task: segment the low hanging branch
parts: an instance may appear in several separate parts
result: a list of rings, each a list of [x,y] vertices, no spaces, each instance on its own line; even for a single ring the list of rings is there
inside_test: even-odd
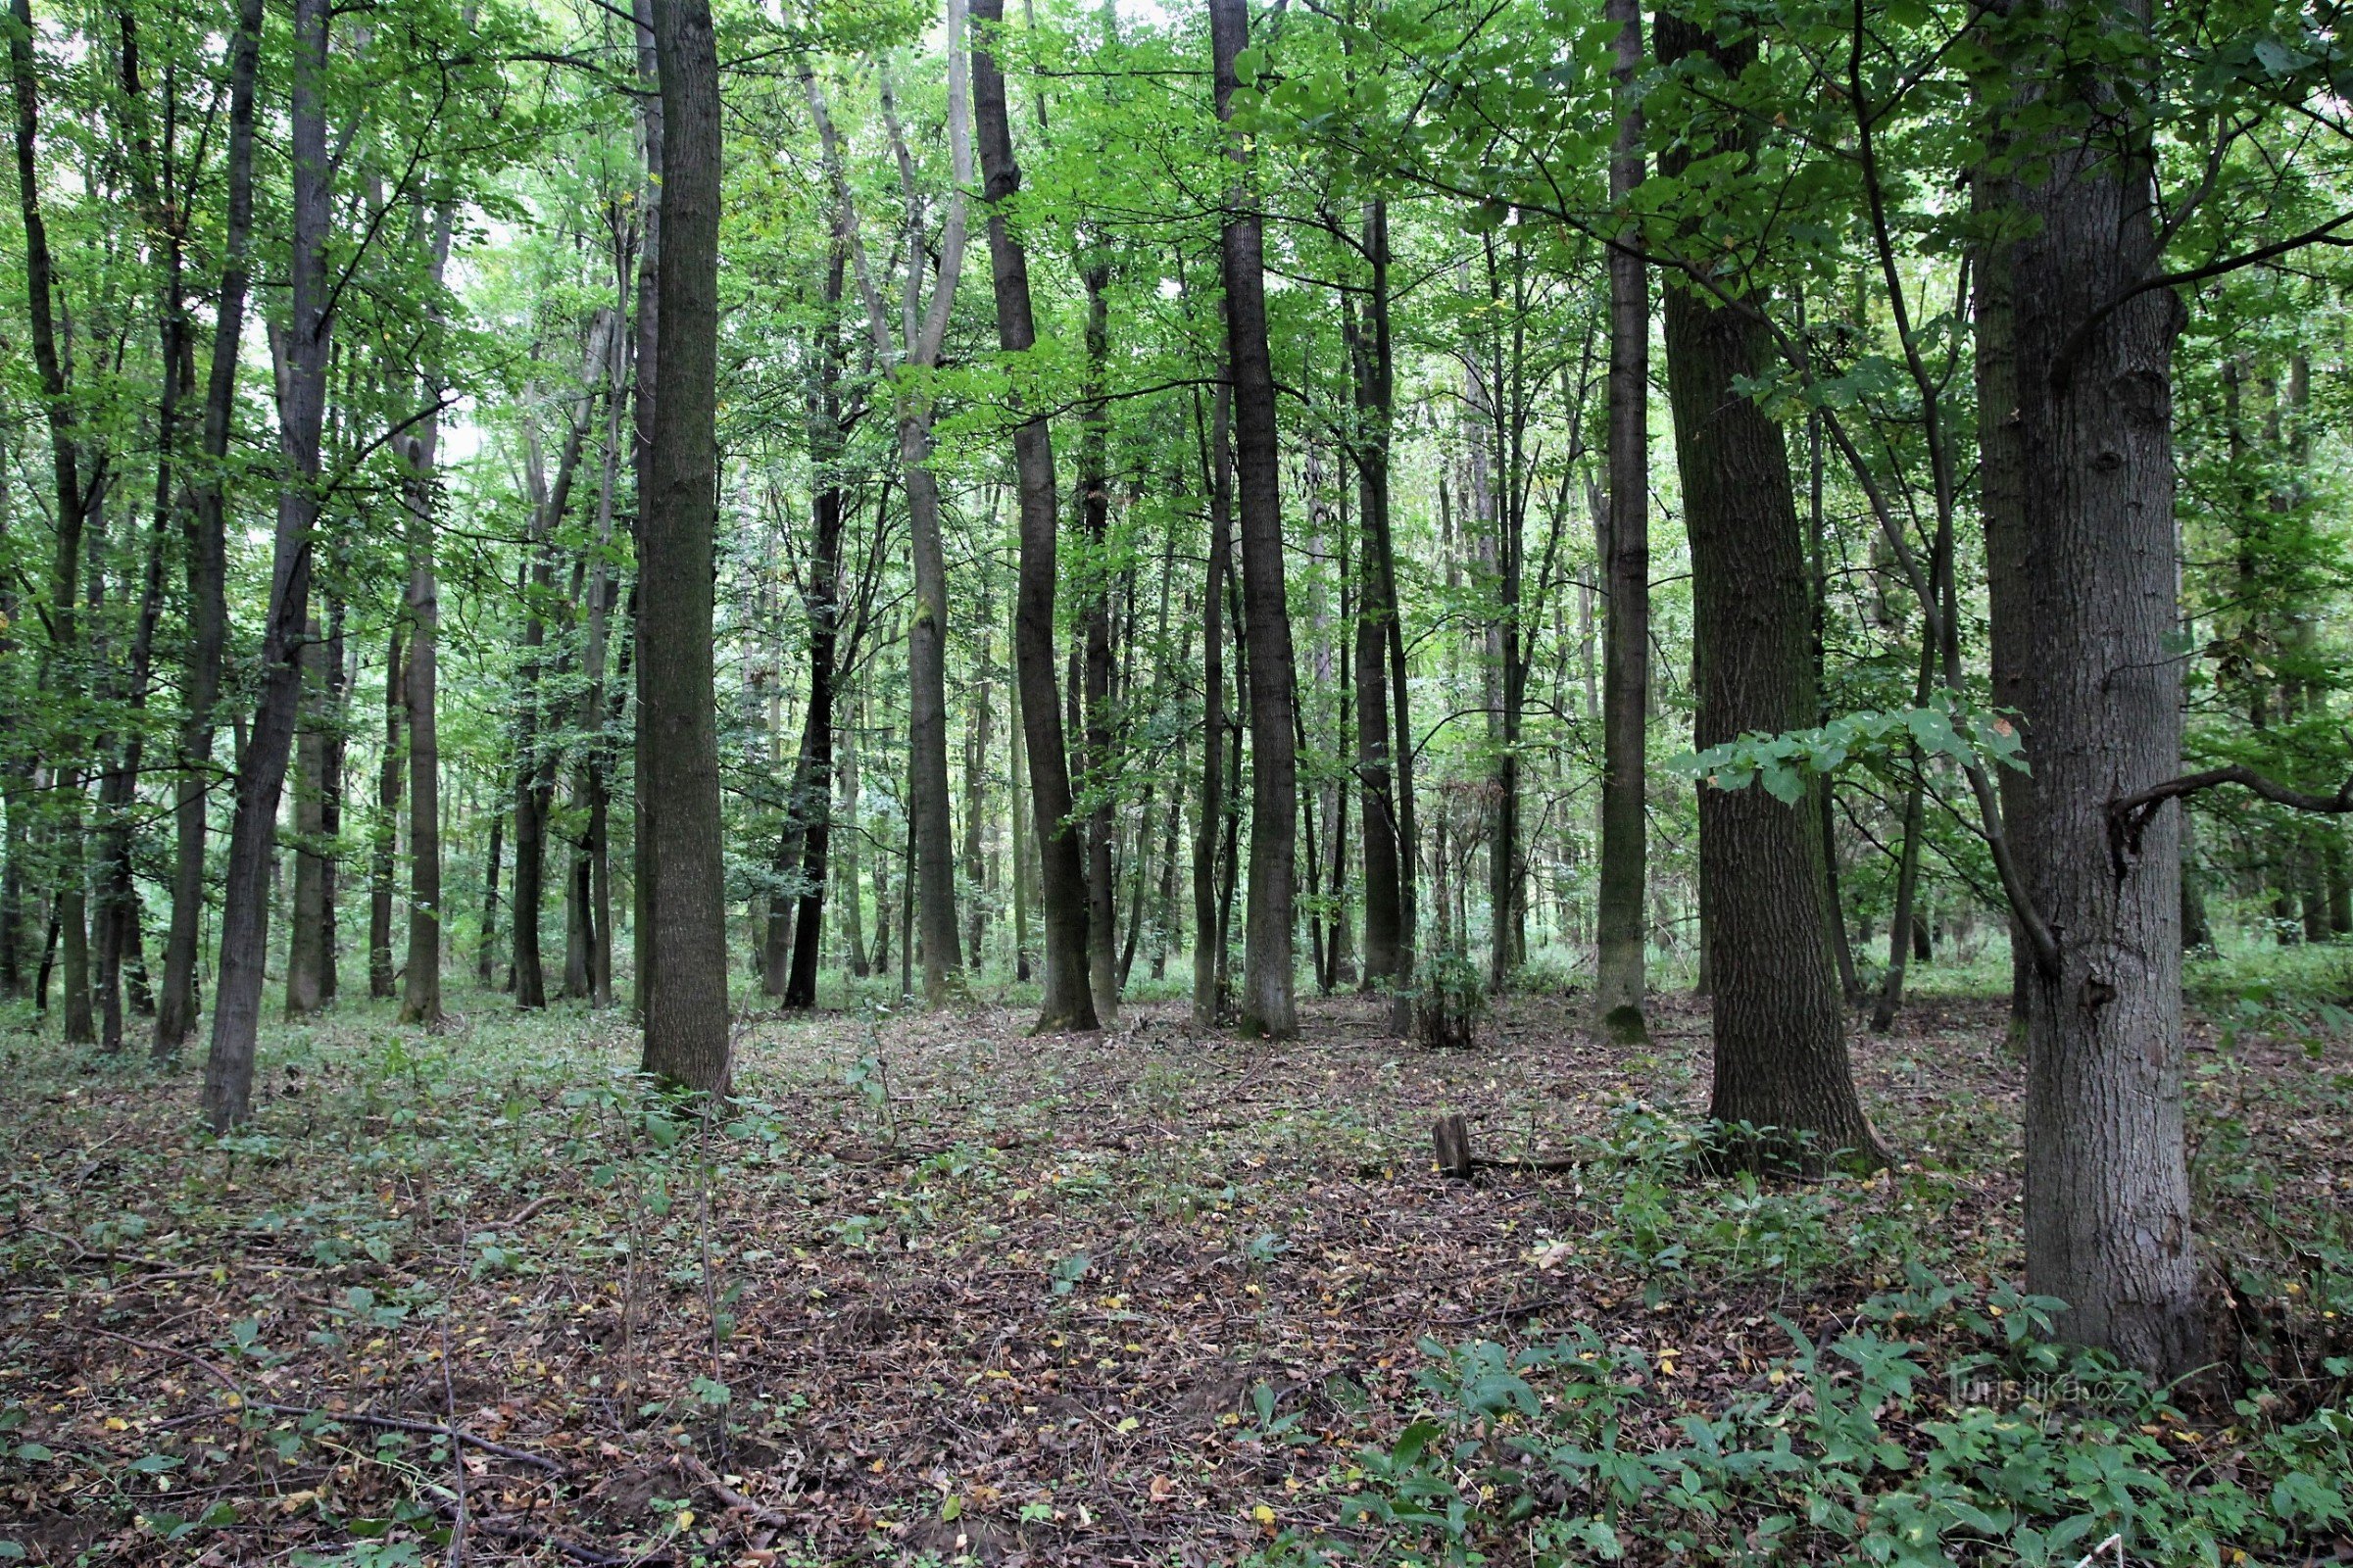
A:
[[[2272,802],[2301,811],[2326,814],[2353,813],[2353,776],[2331,795],[2308,793],[2276,782],[2243,765],[2232,764],[2180,777],[2109,803],[2111,844],[2120,869],[2127,856],[2138,855],[2146,828],[2164,803],[2227,784],[2237,784]]]

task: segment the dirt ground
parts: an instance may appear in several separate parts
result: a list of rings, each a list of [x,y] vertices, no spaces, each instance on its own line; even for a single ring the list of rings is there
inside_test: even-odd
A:
[[[394,1564],[441,1559],[461,1508],[469,1561],[788,1564],[967,1558],[986,1563],[1202,1564],[1357,1540],[1358,1454],[1413,1418],[1425,1341],[1522,1340],[1581,1324],[1645,1354],[1674,1402],[1705,1409],[1790,1347],[1778,1315],[1818,1334],[1912,1264],[1981,1282],[2018,1271],[2017,1063],[1994,1001],[1922,1001],[1892,1036],[1855,1040],[1862,1095],[1900,1168],[1781,1190],[1654,1180],[1706,1102],[1708,1044],[1703,1004],[1665,998],[1649,1050],[1603,1049],[1577,1028],[1570,1000],[1511,999],[1469,1053],[1436,1054],[1382,1036],[1376,1010],[1351,998],[1308,1002],[1299,1040],[1273,1046],[1195,1033],[1178,1004],[1135,1005],[1103,1035],[1031,1040],[1014,1012],[753,1020],[742,1028],[739,1112],[722,1128],[643,1110],[621,1021],[562,1012],[520,1024],[487,997],[444,1033],[424,1038],[363,1012],[265,1043],[266,1097],[253,1129],[217,1145],[190,1132],[196,1075],[113,1066],[9,1034],[0,1333],[0,1535],[30,1561]],[[2250,1171],[2265,1214],[2353,1204],[2353,1159],[2340,1090],[2353,1055],[2199,1024],[2191,1061],[2201,1198],[2226,1232],[2251,1227]],[[1480,1154],[1580,1157],[1575,1168],[1438,1175],[1430,1129],[1447,1111],[1465,1115]]]

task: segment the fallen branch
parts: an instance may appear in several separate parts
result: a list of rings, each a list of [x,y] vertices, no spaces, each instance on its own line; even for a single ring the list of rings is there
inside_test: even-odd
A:
[[[731,1488],[700,1458],[683,1452],[679,1457],[680,1466],[729,1508],[742,1511],[759,1523],[778,1529],[799,1529],[801,1522],[791,1516],[768,1508],[747,1497]]]

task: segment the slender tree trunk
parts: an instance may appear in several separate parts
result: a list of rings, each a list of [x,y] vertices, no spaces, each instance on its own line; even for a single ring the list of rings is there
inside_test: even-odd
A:
[[[1087,301],[1085,335],[1086,366],[1080,451],[1081,512],[1091,559],[1084,612],[1084,766],[1088,792],[1093,798],[1087,831],[1090,986],[1102,1020],[1116,1020],[1120,988],[1115,871],[1112,733],[1112,609],[1107,531],[1109,511],[1107,372],[1109,262],[1098,241],[1081,261],[1080,274]]]
[[[325,646],[318,616],[310,616],[297,658],[302,682],[293,816],[295,858],[294,891],[286,959],[285,1013],[290,1020],[315,1013],[323,1004],[327,910],[326,860],[323,855],[326,713]]]
[[[1604,756],[1601,786],[1594,1016],[1602,1036],[1623,1046],[1644,1042],[1646,846],[1645,780],[1649,684],[1648,389],[1649,299],[1645,264],[1630,250],[1613,249],[1609,254],[1610,322],[1607,408],[1608,501],[1602,548],[1604,583],[1602,718]],[[1642,114],[1636,85],[1643,55],[1640,0],[1608,0],[1607,19],[1619,24],[1613,73],[1617,96],[1617,128],[1610,169],[1612,205],[1630,203],[1644,174]]]
[[[339,992],[338,948],[338,916],[341,838],[347,754],[348,697],[353,674],[346,666],[345,606],[338,591],[330,591],[326,651],[326,705],[329,719],[322,749],[322,788],[320,821],[323,846],[320,988],[323,1003],[333,1004]]]
[[[403,446],[402,485],[407,516],[409,575],[405,607],[410,648],[403,691],[408,705],[410,827],[409,846],[410,887],[401,1022],[436,1026],[442,1018],[442,835],[438,737],[438,649],[439,608],[435,537],[438,416],[422,420]],[[433,284],[441,283],[451,241],[453,215],[446,202],[435,212],[428,264]],[[420,378],[427,394],[439,395],[437,375]]]
[[[1209,552],[1203,598],[1202,688],[1203,747],[1192,872],[1195,917],[1193,1019],[1196,1029],[1210,1030],[1223,1023],[1226,1005],[1218,889],[1221,837],[1227,816],[1225,786],[1227,718],[1223,612],[1228,590],[1231,544],[1230,385],[1222,382],[1217,386],[1208,432],[1200,435],[1204,487],[1209,497]],[[1195,414],[1198,427],[1201,413],[1196,399]]]
[[[992,737],[990,724],[993,693],[988,676],[990,650],[986,629],[990,623],[986,591],[982,592],[979,618],[983,631],[978,652],[979,675],[968,698],[964,749],[964,797],[963,853],[965,880],[974,893],[966,908],[965,956],[975,970],[980,969],[987,909],[981,892],[985,883],[984,824],[989,818],[986,762]]]
[[[801,886],[793,931],[792,960],[782,999],[786,1007],[813,1007],[822,931],[822,904],[829,854],[833,789],[834,698],[838,659],[844,495],[830,484],[817,492],[809,578],[810,686],[803,747],[806,779],[795,806]],[[839,438],[838,412],[827,412],[827,429]]]
[[[640,511],[639,535],[647,497],[652,494],[657,353],[661,339],[662,180],[664,138],[663,104],[653,0],[630,0],[636,34],[639,83],[637,124],[644,174],[638,205],[643,216],[644,239],[636,288],[632,466]],[[632,793],[632,979],[634,1006],[641,1022],[648,1016],[656,977],[652,955],[652,839],[646,823],[647,796],[642,775]],[[634,666],[643,664],[647,623],[640,611],[644,581],[642,546],[630,598],[631,638],[622,659]]]
[[[1352,313],[1348,320],[1354,372],[1353,393],[1359,424],[1353,455],[1357,472],[1360,532],[1357,612],[1353,632],[1356,767],[1361,795],[1363,884],[1363,989],[1400,995],[1411,981],[1400,959],[1400,874],[1397,808],[1392,772],[1392,713],[1387,646],[1388,624],[1397,612],[1388,588],[1394,566],[1384,554],[1390,504],[1390,424],[1395,392],[1389,323],[1387,213],[1384,199],[1366,205],[1363,226],[1364,248],[1370,262],[1371,283],[1360,318]]]
[[[662,100],[661,326],[654,365],[653,427],[648,466],[653,482],[641,497],[638,776],[645,834],[647,946],[652,968],[646,1005],[643,1070],[695,1091],[724,1094],[730,1065],[724,900],[712,659],[712,616],[716,481],[715,396],[721,138],[717,59],[708,0],[656,0],[653,9]]]
[[[1047,969],[1038,1033],[1093,1031],[1099,1026],[1087,963],[1087,883],[1077,824],[1072,821],[1072,792],[1053,647],[1057,506],[1050,429],[1044,414],[1028,414],[1013,435],[1014,461],[1019,490],[1020,561],[1014,656],[1042,873]],[[975,49],[972,56],[975,127],[989,211],[988,229],[1001,349],[1008,355],[1027,354],[1036,339],[1025,248],[1009,226],[1004,204],[1019,189],[1020,175],[1010,138],[1005,80],[992,49]],[[993,33],[1003,23],[1003,0],[976,0],[972,19]]]
[[[29,0],[13,0],[9,44],[16,114],[15,149],[25,258],[25,284],[34,362],[49,436],[56,496],[54,571],[49,620],[51,637],[39,677],[43,690],[70,688],[91,676],[79,638],[80,572],[85,521],[103,493],[102,472],[93,472],[84,489],[76,423],[55,323],[54,271],[37,182],[38,76]],[[94,1043],[95,1027],[90,1007],[82,831],[82,778],[76,766],[55,770],[51,781],[63,809],[55,837],[63,849],[51,919],[62,927],[65,975],[65,1037],[68,1043]],[[69,752],[80,744],[79,737],[60,737]]]
[[[326,248],[332,214],[322,91],[330,39],[327,0],[295,0],[289,146],[292,179],[289,317],[284,338],[286,364],[279,423],[283,461],[268,608],[261,652],[262,691],[240,767],[223,902],[217,1007],[202,1098],[205,1120],[218,1133],[249,1115],[266,956],[270,875],[278,807],[301,697],[297,658],[307,614],[318,493],[328,340]]]
[[[2070,1302],[2061,1331],[2163,1378],[2186,1373],[2205,1359],[2183,1138],[2179,808],[2163,808],[2120,851],[2106,803],[2174,776],[2181,762],[2181,663],[2167,649],[2176,627],[2171,398],[2173,346],[2182,311],[2170,290],[2132,291],[2161,268],[2146,130],[2138,84],[2153,56],[2147,6],[2067,5],[2010,19],[2014,101],[2039,101],[2028,164],[1994,177],[1993,199],[2021,219],[1999,250],[2008,298],[2020,505],[1987,517],[1996,701],[2020,711],[2032,771],[2015,782],[2008,827],[2032,910],[2044,926],[2027,992],[2026,1208],[2028,1289]]]
[[[491,814],[490,834],[485,853],[483,879],[483,902],[477,941],[476,963],[476,982],[486,989],[497,984],[498,964],[497,915],[500,904],[499,891],[503,870],[506,825],[509,812],[505,806],[494,806]]]
[[[370,869],[369,988],[371,998],[385,1001],[395,995],[396,969],[392,941],[399,810],[402,799],[406,707],[405,688],[406,648],[397,620],[388,640],[385,687],[383,747],[378,768],[376,820],[373,825]]]
[[[1223,218],[1222,262],[1234,412],[1242,573],[1247,606],[1252,760],[1251,836],[1245,980],[1239,1024],[1245,1035],[1287,1039],[1299,1033],[1295,999],[1296,760],[1293,711],[1296,674],[1284,574],[1277,422],[1264,299],[1262,223],[1248,184],[1249,152],[1239,141],[1229,149],[1238,167]],[[1248,45],[1249,18],[1246,0],[1210,0],[1215,97],[1220,120],[1231,120],[1238,58]]]
[[[1730,1130],[1725,1156],[1738,1163],[1789,1160],[1817,1168],[1836,1154],[1876,1163],[1886,1155],[1857,1100],[1844,1041],[1843,1009],[1828,937],[1819,811],[1811,800],[1786,806],[1761,790],[1699,792],[1701,931],[1713,993],[1715,1077],[1709,1115]],[[1737,310],[1715,308],[1691,287],[1670,282],[1665,291],[1665,343],[1693,578],[1695,747],[1705,748],[1749,732],[1778,733],[1810,725],[1819,713],[1808,645],[1810,584],[1783,430],[1739,385],[1767,367],[1760,329]],[[1754,60],[1754,35],[1727,45],[1684,18],[1662,12],[1654,29],[1658,58],[1666,66],[1704,49],[1736,76]],[[1662,172],[1680,176],[1687,153],[1662,156]]]

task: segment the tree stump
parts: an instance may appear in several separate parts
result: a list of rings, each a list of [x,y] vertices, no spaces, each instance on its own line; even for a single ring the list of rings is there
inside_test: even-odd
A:
[[[1441,1174],[1448,1179],[1467,1180],[1472,1176],[1474,1163],[1465,1117],[1459,1114],[1450,1114],[1439,1118],[1434,1127],[1434,1140],[1437,1163]]]

